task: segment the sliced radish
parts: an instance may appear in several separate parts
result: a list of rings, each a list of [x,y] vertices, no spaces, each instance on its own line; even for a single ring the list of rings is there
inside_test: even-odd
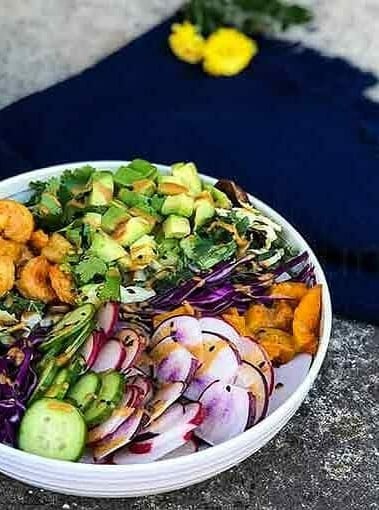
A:
[[[185,413],[185,406],[180,403],[175,403],[168,408],[158,419],[151,423],[148,429],[149,433],[155,434],[160,434],[169,430],[174,427],[177,423],[182,421],[183,416]],[[145,434],[146,430],[141,433]]]
[[[248,337],[239,337],[238,341],[236,342],[236,346],[239,352],[242,359],[243,360],[257,367],[263,374],[265,376],[268,388],[269,394],[271,394],[273,390],[274,384],[274,372],[272,364],[265,350],[256,342],[252,338]]]
[[[178,418],[173,426],[169,428],[161,427],[162,432],[152,437],[146,436],[146,439],[136,440],[127,447],[116,453],[114,457],[115,464],[124,464],[145,463],[152,462],[161,458],[185,444],[188,441],[192,439],[192,431],[201,424],[203,419],[202,407],[199,402],[187,404],[184,408],[184,413]],[[159,422],[164,416],[163,414],[155,423]],[[148,433],[151,429],[146,429]]]
[[[143,407],[144,395],[143,389],[139,387],[131,384],[126,387],[129,397],[129,399],[126,405],[130,407],[136,408],[139,407]]]
[[[98,331],[93,331],[85,343],[81,350],[81,354],[82,354],[85,360],[87,367],[91,368],[95,362],[100,351],[103,346],[106,342],[107,338],[102,330],[96,330]]]
[[[244,431],[254,423],[255,417],[255,399],[251,392],[236,386],[225,384],[220,381],[216,381],[209,386],[200,397],[200,401],[204,409],[204,422],[196,429],[195,435],[212,445],[216,445],[236,436]]]
[[[190,382],[197,368],[199,363],[187,349],[170,337],[167,337],[160,341],[153,349],[150,353],[150,357],[155,363],[155,377],[161,382],[171,382],[182,381],[186,383]]]
[[[89,431],[87,444],[92,445],[99,442],[104,440],[111,435],[127,420],[128,420],[135,410],[134,407],[120,407],[122,408],[115,409],[109,419]]]
[[[216,334],[228,340],[233,344],[236,344],[240,336],[236,329],[227,322],[219,318],[215,317],[202,317],[199,321],[200,327],[203,332],[208,332]]]
[[[118,320],[119,312],[119,303],[113,302],[106,302],[100,309],[97,315],[97,319],[98,325],[104,332],[108,339],[110,338],[114,331]]]
[[[125,421],[112,433],[103,440],[95,445],[93,449],[94,458],[96,462],[105,458],[115,451],[129,443],[138,429],[141,423],[144,412],[142,409],[136,409],[132,415]]]
[[[125,351],[123,347],[119,341],[115,340],[109,340],[101,349],[94,364],[92,368],[94,372],[101,372],[110,369],[119,370],[122,366],[123,362],[125,358]]]
[[[148,426],[168,409],[182,394],[185,388],[185,384],[182,382],[175,382],[171,383],[168,383],[164,385],[158,390],[153,399],[148,406],[147,409],[149,416],[148,423],[147,421],[146,426]]]
[[[147,405],[150,401],[153,395],[153,385],[151,381],[146,377],[142,375],[137,375],[131,379],[130,382],[131,385],[139,388],[142,394],[142,400],[140,405],[143,406]]]
[[[192,353],[201,363],[203,359],[203,345],[200,325],[198,320],[194,317],[189,315],[179,315],[179,316],[168,318],[159,325],[151,339],[150,345],[153,346],[157,345],[162,339],[169,336],[173,338],[182,345],[187,348],[188,351]]]
[[[292,360],[286,364],[274,369],[275,371],[275,387],[270,399],[268,409],[268,414],[270,414],[283,404],[296,390],[305,379],[311,366],[313,359],[311,355],[304,353],[298,355]]]
[[[265,378],[261,371],[256,367],[247,362],[242,362],[238,370],[234,384],[247,390],[255,396],[256,402],[256,414],[254,423],[256,423],[265,417],[267,413],[269,398],[267,383]]]
[[[125,358],[121,367],[123,372],[125,372],[132,366],[138,363],[140,357],[142,353],[146,346],[145,340],[140,336],[134,330],[130,329],[125,329],[117,332],[117,339],[123,344],[125,351]]]
[[[163,457],[162,460],[164,460],[181,457],[187,455],[197,452],[199,448],[198,443],[195,438],[191,438],[193,439],[188,440],[185,444],[173,451]]]
[[[215,334],[203,332],[204,356],[204,362],[196,372],[191,382],[185,392],[185,396],[191,400],[197,400],[203,391],[213,382],[217,380],[221,380],[227,383],[233,382],[237,372],[240,362],[239,356],[228,341]]]

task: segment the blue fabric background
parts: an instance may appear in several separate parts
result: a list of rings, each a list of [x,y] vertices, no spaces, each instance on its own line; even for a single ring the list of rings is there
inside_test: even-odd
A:
[[[191,66],[180,62],[171,56],[166,43],[170,23],[168,21],[76,77],[22,100],[0,112],[0,170],[3,178],[25,170],[61,162],[102,159],[130,159],[138,157],[164,163],[193,159],[203,173],[236,179],[245,188],[277,209],[301,231],[324,262],[331,284],[335,311],[350,317],[379,323],[379,216],[378,212],[379,166],[379,106],[363,98],[364,90],[375,83],[375,78],[338,59],[330,59],[303,47],[273,40],[260,40],[260,53],[248,70],[234,79],[214,79],[204,74],[199,66]]]

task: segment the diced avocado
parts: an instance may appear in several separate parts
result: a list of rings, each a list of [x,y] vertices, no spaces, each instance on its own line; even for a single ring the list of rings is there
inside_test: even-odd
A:
[[[197,169],[194,163],[178,163],[172,166],[172,170],[173,176],[179,179],[183,185],[185,185],[194,196],[197,196],[202,190],[202,184],[198,174]]]
[[[104,231],[108,233],[112,233],[121,223],[125,223],[130,217],[130,215],[125,207],[122,203],[122,207],[116,205],[112,205],[104,214],[101,218],[101,227]]]
[[[95,206],[101,206],[106,205],[112,200],[113,196],[114,185],[113,178],[113,173],[106,171],[96,171],[92,176],[92,190],[89,197],[89,204]]]
[[[113,240],[123,246],[129,246],[132,244],[144,235],[150,233],[153,227],[153,225],[149,221],[144,218],[140,217],[132,217],[125,223],[119,225],[115,231],[112,236]]]
[[[142,269],[149,265],[156,257],[156,243],[153,237],[148,235],[144,235],[130,246],[130,253],[133,266],[133,270]]]
[[[138,193],[144,195],[151,197],[154,194],[156,190],[156,185],[154,181],[150,179],[140,179],[142,180],[135,181],[133,184],[133,191]]]
[[[158,180],[158,192],[164,195],[175,195],[189,192],[189,188],[185,185],[182,182],[178,177],[172,176],[160,176]]]
[[[89,224],[90,225],[95,228],[99,228],[101,226],[102,218],[101,214],[92,212],[89,212],[84,215],[83,219],[83,223]]]
[[[194,226],[195,230],[196,230],[203,225],[214,216],[215,212],[215,208],[212,201],[211,201],[206,198],[201,198],[196,200],[195,205],[195,217]]]
[[[125,256],[117,260],[117,264],[121,271],[127,271],[127,272],[132,270],[132,261],[130,255],[127,253]]]
[[[154,180],[157,174],[157,168],[150,163],[144,160],[138,159],[134,159],[129,165],[120,167],[114,175],[114,179],[117,184],[121,186],[128,186],[132,184],[136,181],[144,179],[149,179]]]
[[[190,234],[191,230],[190,224],[188,219],[180,216],[174,215],[170,215],[163,223],[162,228],[163,226],[163,231],[166,238],[173,238],[180,239]]]
[[[230,209],[232,208],[232,204],[231,202],[225,193],[220,190],[209,184],[205,184],[204,189],[210,192],[213,199],[215,203],[215,207],[217,208]]]
[[[105,262],[111,262],[119,259],[125,256],[126,252],[119,243],[114,240],[109,236],[105,233],[99,231],[94,234],[92,243],[90,249],[91,252],[100,258]]]
[[[137,217],[141,217],[148,221],[151,225],[151,230],[155,226],[157,219],[161,220],[161,218],[155,211],[150,209],[146,210],[142,208],[137,207],[129,208],[129,212],[132,216]]]
[[[79,299],[81,303],[91,303],[97,306],[101,303],[101,301],[98,296],[98,293],[100,289],[101,285],[102,284],[87,284],[81,287],[80,287],[78,291],[79,295]]]
[[[194,207],[194,200],[191,196],[184,194],[180,194],[166,197],[161,210],[162,214],[167,216],[172,214],[176,214],[182,216],[189,217],[192,215]]]

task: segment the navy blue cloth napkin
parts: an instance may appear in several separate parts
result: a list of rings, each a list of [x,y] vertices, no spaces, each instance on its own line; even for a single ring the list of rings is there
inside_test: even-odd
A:
[[[250,68],[236,78],[215,79],[204,74],[200,67],[181,63],[170,54],[167,45],[170,21],[161,25],[78,76],[18,102],[0,112],[0,168],[3,178],[26,170],[61,162],[102,159],[131,159],[137,157],[164,163],[186,160],[194,160],[202,172],[218,177],[234,178],[248,190],[278,210],[301,231],[324,262],[331,285],[335,311],[350,317],[379,322],[379,216],[377,207],[379,184],[379,106],[363,98],[364,90],[375,83],[375,78],[338,59],[329,59],[300,46],[274,40],[260,39],[260,52]]]

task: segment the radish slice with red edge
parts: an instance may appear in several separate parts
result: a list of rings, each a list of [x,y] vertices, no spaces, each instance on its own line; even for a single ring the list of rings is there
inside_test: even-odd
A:
[[[102,330],[93,331],[83,346],[81,350],[81,354],[83,355],[85,361],[88,368],[91,368],[95,362],[100,351],[103,346],[106,342],[107,338]]]
[[[115,432],[124,422],[128,420],[135,411],[134,407],[121,407],[114,410],[112,414],[108,420],[94,428],[89,431],[88,436],[87,444],[92,445],[101,441],[103,441]]]
[[[274,369],[275,371],[275,387],[269,401],[268,414],[272,413],[279,407],[292,395],[305,379],[311,366],[313,359],[311,355],[304,353],[298,355],[289,362]]]
[[[222,319],[215,317],[202,317],[199,321],[200,326],[202,331],[216,334],[228,340],[237,347],[236,343],[240,336],[236,329],[227,322]]]
[[[267,413],[269,399],[267,383],[265,378],[261,371],[256,367],[247,362],[242,362],[238,370],[234,384],[247,390],[255,396],[256,402],[256,414],[254,424],[256,423],[265,417]]]
[[[239,339],[236,343],[237,348],[243,361],[245,361],[257,367],[262,372],[266,379],[269,395],[272,393],[274,386],[274,379],[275,381],[273,366],[264,348],[258,344],[255,340],[250,337],[239,337]]]
[[[213,382],[217,380],[221,380],[227,383],[233,382],[238,370],[240,359],[238,354],[228,341],[215,334],[203,332],[204,354],[204,359],[203,363],[197,371],[185,392],[185,396],[191,400],[197,400],[203,391]]]
[[[193,439],[190,439],[183,445],[170,453],[165,455],[161,460],[166,460],[180,457],[191,454],[197,452],[199,447],[197,442],[195,438],[191,438]]]
[[[111,337],[115,329],[118,320],[119,312],[119,304],[115,302],[107,302],[102,306],[98,312],[97,317],[98,326],[103,330],[107,338]]]
[[[163,338],[170,336],[186,348],[196,358],[202,363],[203,357],[203,351],[202,332],[199,322],[195,317],[188,315],[181,315],[169,318],[163,321],[158,327],[151,338],[150,345],[153,346],[157,345]]]
[[[154,390],[152,382],[146,377],[141,375],[137,375],[130,380],[130,385],[138,387],[141,391],[142,395],[142,401],[140,405],[143,406],[147,405],[150,401],[153,395]]]
[[[187,349],[170,337],[167,337],[160,341],[153,349],[150,353],[150,357],[155,363],[155,376],[159,381],[163,383],[181,381],[188,383],[192,378],[197,368],[199,363]]]
[[[226,385],[220,381],[216,381],[209,386],[200,397],[200,402],[203,406],[204,410],[204,422],[196,429],[195,435],[212,445],[216,445],[234,437],[251,427],[255,420],[255,398],[253,394],[242,388],[228,384]]]
[[[120,370],[122,366],[123,362],[125,358],[125,351],[123,347],[119,341],[111,339],[101,349],[93,366],[92,365],[92,370],[96,372],[100,372],[111,369],[116,370]]]
[[[178,418],[173,426],[156,435],[150,437],[146,436],[140,440],[137,438],[127,447],[117,452],[114,457],[115,464],[124,464],[147,463],[155,461],[161,458],[180,447],[192,439],[193,432],[202,422],[203,418],[202,407],[199,402],[187,404],[184,408],[184,413]],[[165,416],[163,415],[157,422]],[[150,429],[146,429],[148,433]]]
[[[131,329],[125,329],[117,332],[117,339],[121,342],[124,347],[125,351],[125,358],[121,368],[124,373],[133,365],[137,364],[139,358],[146,346],[144,339],[135,331]]]
[[[155,394],[153,400],[149,404],[146,409],[149,416],[148,421],[145,426],[149,426],[152,422],[158,418],[181,396],[185,388],[185,384],[182,382],[174,382],[172,383],[168,383],[162,386]]]
[[[174,427],[177,423],[181,421],[185,412],[185,406],[181,403],[175,403],[168,408],[160,417],[149,425],[148,429],[143,429],[141,433],[145,435],[147,430],[153,435],[160,434],[169,430]]]
[[[140,426],[144,412],[142,409],[136,409],[132,415],[125,421],[112,433],[103,440],[95,445],[93,449],[94,458],[96,462],[105,458],[120,448],[129,443]]]

